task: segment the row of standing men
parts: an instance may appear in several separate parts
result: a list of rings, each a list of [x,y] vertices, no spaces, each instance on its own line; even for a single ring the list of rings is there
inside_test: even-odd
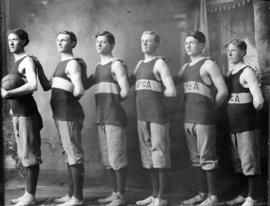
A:
[[[171,166],[170,155],[169,123],[163,98],[176,96],[176,85],[183,82],[184,92],[184,127],[191,160],[198,182],[198,189],[199,193],[190,199],[182,201],[181,205],[218,206],[218,201],[216,184],[217,180],[216,171],[218,160],[216,153],[215,110],[226,101],[232,143],[233,163],[236,172],[243,183],[243,191],[233,199],[226,202],[227,205],[236,205],[251,206],[255,205],[259,195],[256,189],[259,183],[258,178],[261,172],[260,165],[258,128],[256,115],[263,105],[263,99],[258,80],[253,69],[245,64],[243,58],[246,53],[247,46],[244,41],[235,39],[226,44],[227,54],[230,65],[228,74],[225,80],[217,65],[211,58],[202,55],[206,39],[203,33],[199,31],[188,32],[185,38],[185,49],[190,61],[183,66],[173,78],[163,57],[157,55],[157,50],[160,40],[159,34],[152,31],[144,31],[141,37],[141,50],[144,55],[144,59],[139,61],[132,74],[128,77],[125,63],[120,59],[113,57],[112,53],[115,43],[114,35],[107,31],[96,33],[96,50],[100,57],[100,61],[96,67],[94,75],[86,76],[86,65],[82,59],[74,57],[72,50],[76,45],[77,39],[74,33],[69,31],[62,31],[57,34],[56,44],[61,60],[57,66],[52,78],[48,80],[37,58],[26,54],[24,48],[29,42],[28,34],[23,29],[18,29],[11,32],[8,37],[9,49],[14,56],[15,62],[9,73],[18,75],[26,80],[23,86],[10,90],[1,89],[1,95],[3,99],[10,99],[12,116],[18,155],[26,171],[26,179],[25,192],[22,196],[10,201],[17,206],[32,205],[36,203],[35,195],[41,161],[40,140],[40,131],[42,127],[42,120],[32,94],[37,88],[37,75],[42,86],[45,91],[51,90],[51,106],[54,119],[66,157],[68,177],[68,193],[62,197],[54,200],[60,206],[83,205],[83,182],[84,176],[83,153],[81,142],[81,131],[83,127],[84,113],[79,100],[85,90],[93,86],[95,91],[97,125],[102,159],[105,168],[111,172],[112,193],[108,196],[97,201],[110,206],[118,206],[126,203],[125,190],[127,171],[127,157],[125,128],[127,124],[127,115],[120,103],[128,97],[129,87],[135,84],[138,135],[142,164],[149,171],[152,184],[152,194],[145,199],[137,201],[136,205],[161,206],[169,205],[166,198],[166,173]]]

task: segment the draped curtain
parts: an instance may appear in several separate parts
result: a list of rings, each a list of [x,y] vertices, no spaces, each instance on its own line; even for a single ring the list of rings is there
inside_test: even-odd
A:
[[[212,57],[214,57],[223,72],[226,73],[228,69],[227,68],[227,61],[226,54],[224,46],[229,40],[237,38],[242,39],[246,41],[248,47],[247,52],[245,59],[246,62],[257,69],[258,69],[257,56],[255,45],[254,20],[254,16],[253,5],[251,1],[245,0],[230,0],[226,1],[220,0],[221,1],[213,0],[209,0],[207,6],[208,26],[209,34],[208,38],[210,43],[210,53]],[[213,4],[218,2],[221,4]],[[225,6],[225,2],[227,3]]]

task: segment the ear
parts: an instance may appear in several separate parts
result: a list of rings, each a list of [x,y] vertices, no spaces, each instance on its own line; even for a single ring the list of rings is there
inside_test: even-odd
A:
[[[73,49],[76,45],[76,42],[74,41],[70,42],[72,43],[72,47]]]
[[[112,51],[115,45],[114,44],[110,44],[111,48]]]
[[[21,41],[24,47],[26,44],[26,40],[21,40]]]
[[[202,51],[204,49],[205,45],[204,43],[200,43]]]

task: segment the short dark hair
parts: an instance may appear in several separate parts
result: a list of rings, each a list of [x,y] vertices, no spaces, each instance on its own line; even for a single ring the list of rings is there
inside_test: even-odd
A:
[[[225,46],[226,48],[231,44],[235,45],[236,46],[241,50],[246,52],[247,48],[247,45],[245,41],[238,39],[233,39],[229,41]]]
[[[70,36],[70,40],[76,43],[74,44],[73,49],[77,44],[77,38],[75,34],[73,32],[65,30],[66,31],[61,31],[57,33],[57,37],[59,34],[66,34]]]
[[[144,31],[142,35],[145,34],[152,35],[154,38],[155,42],[159,44],[160,42],[160,37],[158,33],[154,31]]]
[[[113,34],[111,32],[107,31],[100,31],[102,32],[98,32],[95,36],[96,40],[97,38],[97,37],[101,36],[105,36],[107,39],[109,43],[110,44],[115,45],[115,38]]]
[[[198,31],[191,31],[187,33],[185,37],[185,39],[190,36],[194,38],[200,43],[201,43],[205,44],[206,40],[206,38],[204,34],[202,32]]]
[[[17,35],[20,40],[24,40],[25,42],[24,46],[25,46],[30,42],[28,34],[25,30],[21,29],[15,29],[11,31],[10,34],[14,34]]]

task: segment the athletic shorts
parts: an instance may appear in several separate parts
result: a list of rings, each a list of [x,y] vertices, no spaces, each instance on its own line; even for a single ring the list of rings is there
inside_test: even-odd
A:
[[[186,136],[187,144],[187,145],[189,149],[190,158],[193,166],[197,167],[201,167],[204,170],[212,170],[216,168],[217,167],[218,159],[216,153],[216,140],[215,125],[205,125],[193,123],[185,123],[184,126]]]
[[[109,169],[118,170],[126,166],[127,166],[127,158],[126,139],[125,128],[117,126],[112,125],[108,125],[98,124],[98,133],[100,145],[101,155],[102,160],[104,165],[106,169]]]
[[[170,149],[169,125],[169,123],[162,124],[153,122],[148,122],[140,120],[138,120],[137,123],[139,139],[139,141],[141,156],[142,163],[144,168],[150,169],[153,168],[171,168]]]
[[[253,131],[248,131],[233,133],[231,134],[232,150],[233,163],[234,169],[236,173],[242,173],[245,175],[256,175],[261,174],[260,159],[260,139],[260,134],[259,130],[251,130]]]
[[[69,165],[74,165],[83,163],[84,159],[84,155],[82,147],[81,139],[82,139],[81,131],[83,127],[83,120],[65,121],[59,120],[55,120],[55,122],[58,132],[63,150],[64,150],[65,160]]]
[[[42,163],[41,156],[41,148],[40,150],[41,142],[40,131],[42,127],[42,122],[41,118],[39,114],[37,114],[33,116],[13,116],[12,121],[13,121],[13,125],[15,137],[15,140],[17,144],[17,149],[18,157],[20,160],[23,166],[26,167]]]

